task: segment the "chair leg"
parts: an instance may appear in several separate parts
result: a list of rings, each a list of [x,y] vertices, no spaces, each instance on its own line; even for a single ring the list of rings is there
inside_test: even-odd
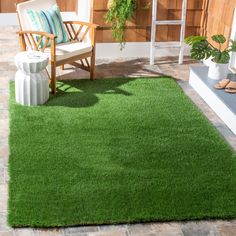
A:
[[[94,80],[95,78],[94,79],[95,69],[95,51],[94,51],[91,57],[90,72],[90,80]]]
[[[55,63],[51,63],[51,89],[53,94],[56,95],[56,67]]]
[[[64,70],[65,69],[63,64],[62,66],[61,64],[61,70]]]

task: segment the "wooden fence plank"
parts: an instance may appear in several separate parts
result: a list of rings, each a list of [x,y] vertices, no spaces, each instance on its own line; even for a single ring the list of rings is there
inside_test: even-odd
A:
[[[228,39],[226,43],[226,45],[229,41],[230,36],[234,12],[236,5],[236,0],[205,0],[206,2],[208,1],[208,5],[206,21],[204,25],[202,30],[204,34],[210,37],[214,34],[222,34]]]

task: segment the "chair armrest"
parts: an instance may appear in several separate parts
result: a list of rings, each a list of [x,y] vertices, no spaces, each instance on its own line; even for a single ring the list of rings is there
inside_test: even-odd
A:
[[[18,31],[20,32],[16,32],[20,35],[34,35],[43,36],[47,38],[50,38],[52,40],[56,39],[58,37],[54,35],[46,32],[36,31]]]
[[[51,61],[54,62],[56,61],[56,56],[55,43],[56,45],[55,39],[58,37],[54,35],[46,32],[34,31],[20,31],[16,33],[18,33],[20,38],[21,50],[26,52],[27,46],[34,50],[39,51],[39,50],[43,52],[46,48],[50,40],[51,40],[50,51],[51,57]],[[39,36],[39,39],[36,39],[35,36]],[[45,41],[43,41],[43,38],[45,38]]]

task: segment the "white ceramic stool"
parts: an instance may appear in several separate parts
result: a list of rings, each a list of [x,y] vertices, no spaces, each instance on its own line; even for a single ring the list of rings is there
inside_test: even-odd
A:
[[[49,60],[48,56],[44,53],[36,51],[27,51],[25,52],[21,52],[16,55],[15,59],[15,63],[18,69],[15,78],[15,92],[16,102],[20,104],[30,106],[34,105],[43,104],[49,99],[49,90],[48,77],[45,70],[48,64]]]

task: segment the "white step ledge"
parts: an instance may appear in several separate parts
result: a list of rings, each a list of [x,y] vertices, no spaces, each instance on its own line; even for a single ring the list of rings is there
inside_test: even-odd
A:
[[[229,128],[236,136],[236,94],[229,94],[225,92],[223,91],[225,90],[218,90],[214,89],[214,84],[218,82],[209,78],[208,77],[208,67],[204,66],[193,66],[190,70],[190,78],[189,82],[190,84],[195,90],[205,101],[211,108],[221,119]]]

